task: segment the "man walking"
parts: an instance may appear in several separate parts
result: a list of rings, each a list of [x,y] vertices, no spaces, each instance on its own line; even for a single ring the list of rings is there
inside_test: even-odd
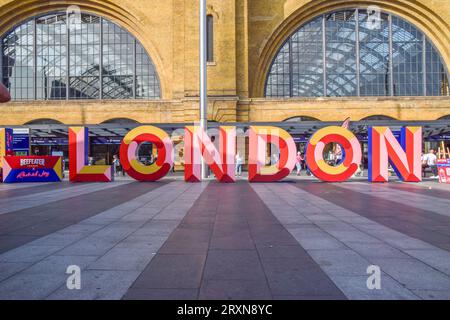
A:
[[[430,149],[428,153],[423,156],[423,163],[425,166],[430,168],[432,172],[432,174],[431,178],[438,178],[437,159],[434,149]]]

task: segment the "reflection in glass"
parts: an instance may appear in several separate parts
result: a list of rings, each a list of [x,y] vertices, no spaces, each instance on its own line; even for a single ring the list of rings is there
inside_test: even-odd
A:
[[[320,97],[324,96],[335,97],[362,96],[449,96],[448,72],[439,53],[422,32],[409,23],[395,16],[382,13],[379,23],[373,24],[366,9],[354,9],[335,12],[317,17],[294,32],[283,45],[273,61],[267,78],[265,93],[266,97]]]
[[[142,45],[126,30],[107,20],[90,14],[81,14],[81,21],[73,20],[68,30],[66,13],[60,13],[38,17],[17,27],[1,38],[1,80],[9,89],[14,100],[35,100],[96,99],[156,99],[160,98],[160,84],[153,63]]]

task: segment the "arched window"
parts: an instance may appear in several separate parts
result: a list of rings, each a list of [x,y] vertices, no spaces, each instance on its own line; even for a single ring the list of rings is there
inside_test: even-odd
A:
[[[375,115],[367,117],[366,117],[360,120],[363,121],[372,121],[389,120],[397,120],[394,118],[389,116],[381,115]]]
[[[38,119],[30,121],[24,124],[27,125],[53,125],[62,124],[62,122],[52,119],[44,118],[42,119]]]
[[[101,123],[103,124],[137,124],[138,122],[132,119],[126,118],[114,118],[112,119],[107,120],[103,122]]]
[[[282,46],[273,61],[266,82],[265,93],[267,97],[335,97],[358,96],[449,96],[449,74],[439,53],[427,37],[417,28],[400,18],[384,12],[375,18],[365,9],[351,9],[325,14],[316,18],[302,26],[290,36]]]
[[[285,120],[283,121],[285,122],[297,122],[314,121],[321,121],[316,118],[307,116],[298,116],[296,117],[289,118]]]
[[[65,13],[56,13],[34,18],[16,27],[0,38],[0,79],[9,89],[14,100],[50,100],[83,99],[160,99],[160,86],[158,76],[152,61],[140,42],[127,31],[107,19],[84,13],[78,16],[70,16]]]

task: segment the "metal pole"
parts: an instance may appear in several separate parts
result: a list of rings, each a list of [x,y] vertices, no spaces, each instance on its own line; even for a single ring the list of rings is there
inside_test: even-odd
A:
[[[206,0],[200,0],[200,48],[199,52],[200,60],[200,125],[201,129],[205,132],[207,131],[207,67],[207,25],[206,4]],[[202,156],[201,158],[201,169],[202,179],[206,179],[206,165]]]

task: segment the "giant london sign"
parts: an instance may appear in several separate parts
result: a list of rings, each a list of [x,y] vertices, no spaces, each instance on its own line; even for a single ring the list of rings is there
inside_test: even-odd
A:
[[[405,182],[421,182],[421,170],[422,131],[420,127],[403,127],[398,140],[388,127],[369,127],[369,152],[368,156],[369,172],[369,182],[388,182],[390,168]],[[344,127],[330,126],[321,129],[314,133],[308,142],[306,156],[307,165],[314,176],[323,181],[330,182],[343,182],[350,178],[357,170],[362,158],[361,146],[355,135]],[[120,147],[120,160],[125,171],[133,178],[140,181],[156,181],[164,177],[170,170],[173,165],[174,147],[169,135],[161,129],[153,126],[140,126],[130,131],[124,138]],[[219,131],[219,146],[218,150],[207,134],[198,126],[186,126],[184,140],[185,182],[201,182],[201,159],[205,161],[219,182],[231,183],[235,181],[236,128],[232,126],[220,126]],[[249,143],[248,178],[250,182],[271,182],[278,181],[288,176],[295,167],[297,150],[292,136],[282,128],[263,126],[250,126],[249,131]],[[87,166],[87,129],[83,127],[71,127],[69,134],[70,181],[109,181],[113,179],[112,168],[108,166]],[[137,159],[137,151],[142,143],[150,143],[157,147],[158,155],[157,159],[153,164],[146,166]],[[343,160],[336,166],[329,165],[323,158],[323,152],[326,144],[337,143],[343,149]],[[267,146],[270,142],[279,148],[279,158],[276,164],[266,165]]]
[[[388,127],[368,127],[368,148],[369,182],[388,182],[390,169],[401,179],[406,182],[420,182],[422,174],[421,158],[422,144],[422,129],[418,127],[404,127],[401,131],[399,140]],[[362,159],[362,149],[357,137],[345,127],[330,126],[320,129],[311,136],[306,148],[306,162],[312,174],[319,179],[326,182],[344,182],[356,173]],[[174,145],[168,134],[162,129],[152,126],[141,126],[130,130],[122,141],[120,148],[120,159],[122,166],[129,176],[139,181],[156,181],[167,175],[174,163]],[[185,182],[201,182],[201,164],[203,159],[219,182],[230,183],[235,182],[236,126],[219,126],[218,149],[206,132],[198,126],[187,126],[184,130],[184,142]],[[295,167],[297,150],[292,136],[286,131],[280,128],[269,126],[250,126],[249,133],[248,181],[253,182],[275,182],[287,177]],[[69,180],[73,182],[111,182],[114,178],[112,167],[107,165],[88,165],[88,129],[84,127],[69,127]],[[143,143],[150,143],[156,147],[158,155],[156,161],[150,165],[144,165],[138,159],[138,150]],[[342,160],[335,166],[328,164],[323,156],[326,145],[331,143],[339,145],[342,151]],[[278,161],[270,166],[266,164],[268,143],[275,145],[279,151]]]

